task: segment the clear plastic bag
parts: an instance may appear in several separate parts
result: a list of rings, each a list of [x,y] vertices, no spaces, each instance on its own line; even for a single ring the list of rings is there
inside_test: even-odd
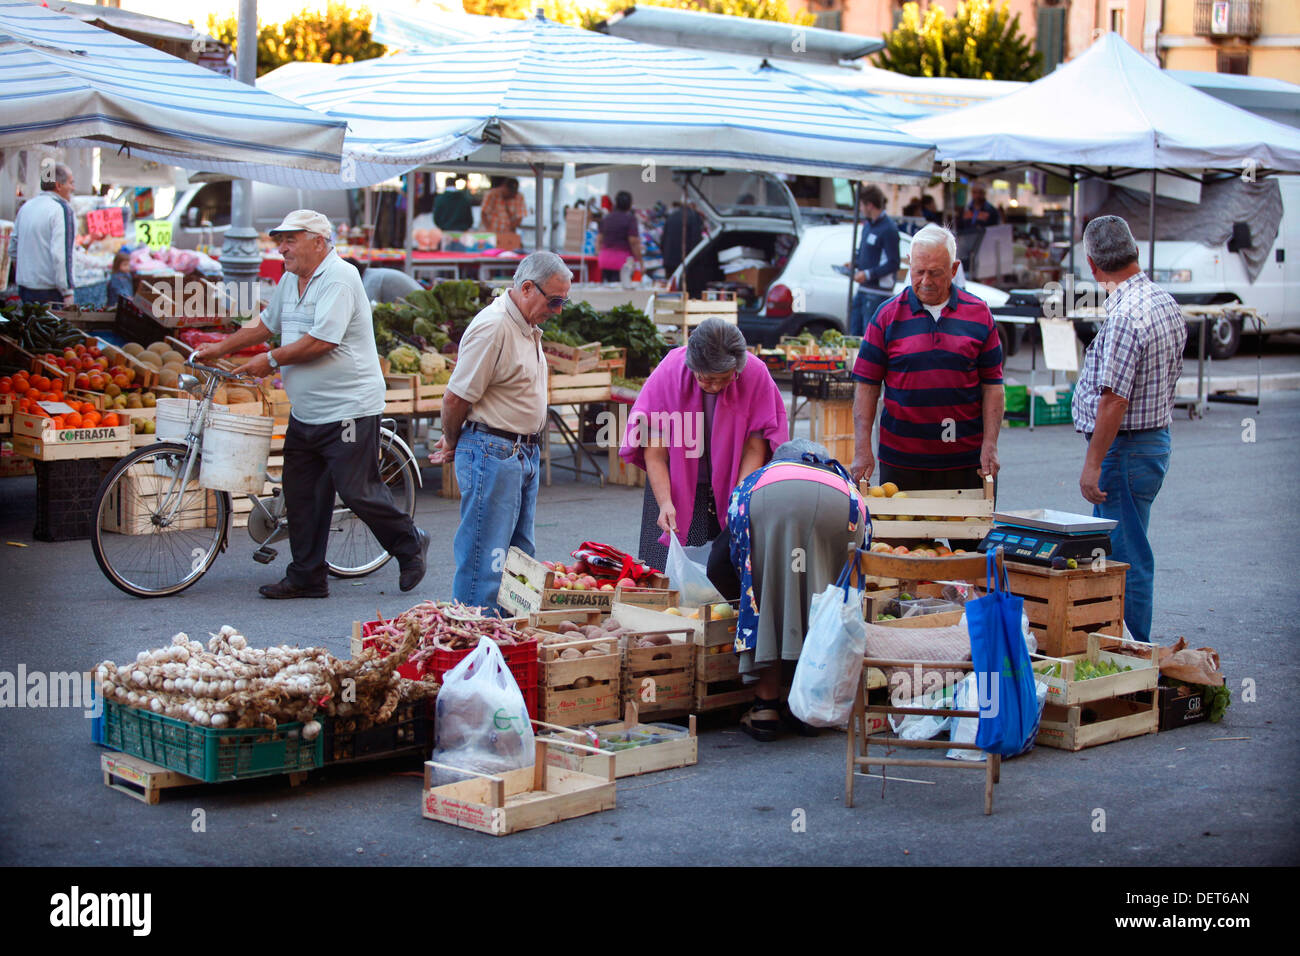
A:
[[[532,765],[535,759],[534,736],[523,696],[496,643],[485,636],[470,654],[445,675],[437,700],[436,715],[436,742],[432,757],[434,762],[483,773],[499,773]],[[453,782],[449,777],[438,782]]]
[[[707,563],[712,544],[707,544],[695,547],[684,547],[675,534],[670,534],[666,571],[671,587],[680,591],[680,605],[687,607],[700,607],[706,604],[722,603],[727,600],[717,590],[707,576]]]
[[[849,583],[853,573],[857,571],[857,555],[856,551],[836,582],[812,599],[809,628],[797,665],[788,700],[791,712],[800,720],[815,727],[837,727],[848,724],[858,689],[867,642],[866,626],[861,613],[863,589],[861,579],[855,587]]]

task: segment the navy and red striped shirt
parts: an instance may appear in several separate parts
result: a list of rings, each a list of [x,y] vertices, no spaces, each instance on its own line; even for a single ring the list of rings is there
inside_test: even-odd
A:
[[[880,305],[869,324],[851,374],[855,380],[874,385],[884,384],[878,459],[894,467],[928,471],[978,467],[983,436],[982,386],[1002,384],[1002,351],[994,319],[983,300],[954,286],[937,322],[908,286],[904,291]]]

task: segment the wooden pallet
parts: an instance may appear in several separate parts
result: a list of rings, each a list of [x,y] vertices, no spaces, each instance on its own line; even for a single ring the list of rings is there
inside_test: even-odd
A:
[[[1042,654],[1059,657],[1082,653],[1086,650],[1090,633],[1103,633],[1117,637],[1122,637],[1127,563],[1107,560],[1094,569],[1090,562],[1074,570],[1059,570],[1007,560],[1006,569],[1011,592],[1024,598],[1024,610]]]
[[[855,437],[852,401],[809,400],[808,404],[810,419],[810,439],[827,447],[833,458],[846,465],[852,462],[855,450]]]
[[[158,766],[137,757],[121,753],[102,753],[101,766],[105,785],[149,805],[157,805],[163,790],[186,786],[201,785],[202,781]]]

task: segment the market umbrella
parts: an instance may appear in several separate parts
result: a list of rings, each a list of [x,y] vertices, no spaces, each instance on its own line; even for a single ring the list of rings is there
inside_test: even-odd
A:
[[[856,111],[803,94],[783,84],[679,50],[661,48],[552,23],[537,16],[489,38],[450,43],[433,51],[403,54],[333,67],[314,90],[293,84],[296,101],[349,124],[344,163],[352,179],[333,185],[366,185],[421,165],[467,156],[486,146],[498,146],[501,161],[525,164],[623,164],[643,167],[681,165],[910,182],[930,176],[933,150],[928,142],[907,136]],[[274,73],[262,78],[262,88],[276,92],[279,80]],[[316,176],[294,184],[328,189]]]
[[[0,0],[0,150],[64,140],[80,146],[124,146],[137,156],[191,168],[219,161],[338,174],[345,122],[321,116],[307,108],[68,16],[22,0]]]

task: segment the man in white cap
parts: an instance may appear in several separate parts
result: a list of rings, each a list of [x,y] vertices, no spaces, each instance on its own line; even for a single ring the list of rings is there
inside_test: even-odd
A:
[[[283,487],[290,521],[291,562],[282,581],[259,588],[265,598],[328,597],[325,558],[336,490],[343,501],[368,526],[382,546],[399,560],[401,591],[412,590],[424,576],[429,537],[394,502],[378,471],[379,421],[384,402],[384,384],[374,339],[371,310],[359,273],[330,248],[331,225],[325,216],[312,210],[296,210],[271,232],[285,261],[285,273],[260,317],[224,340],[199,348],[195,359],[206,363],[279,334],[281,345],[248,361],[242,371],[256,377],[280,374],[293,407],[284,447]]]

